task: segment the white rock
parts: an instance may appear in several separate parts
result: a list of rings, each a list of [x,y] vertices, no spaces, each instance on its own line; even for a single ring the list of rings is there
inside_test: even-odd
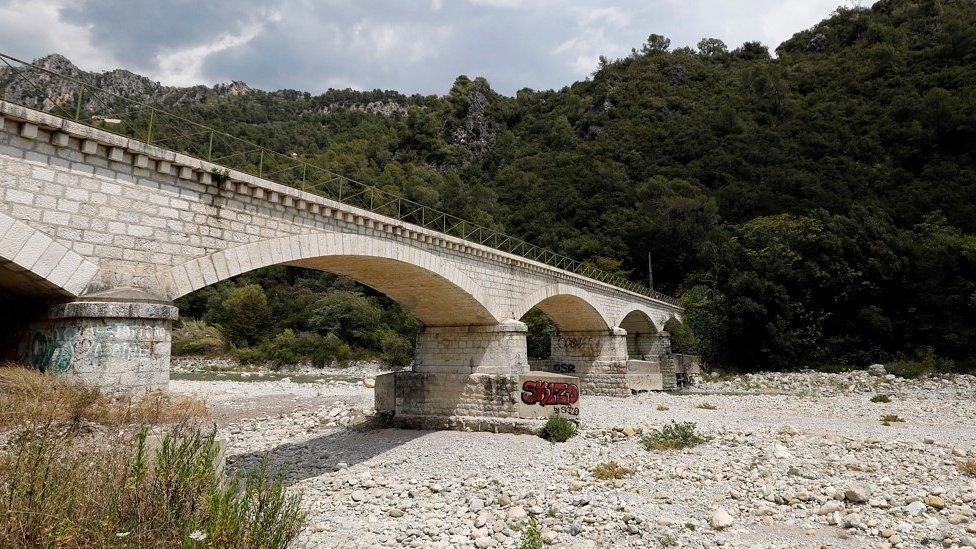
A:
[[[725,508],[719,507],[712,515],[710,521],[711,526],[713,529],[720,530],[730,527],[734,524],[733,518]]]

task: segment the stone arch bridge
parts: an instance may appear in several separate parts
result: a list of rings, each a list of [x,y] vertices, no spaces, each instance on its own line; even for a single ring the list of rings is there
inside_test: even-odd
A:
[[[518,320],[533,306],[545,312],[558,327],[551,359],[536,368],[568,370],[581,379],[584,393],[625,394],[627,361],[667,351],[666,336],[660,333],[666,320],[682,315],[678,306],[537,262],[235,171],[218,183],[211,174],[220,166],[13,104],[0,101],[0,292],[7,295],[0,305],[8,309],[0,336],[6,357],[20,356],[44,368],[72,373],[107,386],[141,390],[163,387],[168,382],[171,324],[178,316],[172,300],[201,288],[257,268],[283,264],[319,269],[348,276],[389,296],[413,312],[424,326],[419,338],[413,370],[394,377],[389,406],[403,416],[511,417],[519,390],[514,380],[530,371],[526,350],[526,326]]]

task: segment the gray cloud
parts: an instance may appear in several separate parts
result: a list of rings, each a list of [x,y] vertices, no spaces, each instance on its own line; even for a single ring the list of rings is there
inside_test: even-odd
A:
[[[103,69],[121,66],[172,84],[211,83],[236,79],[264,89],[293,88],[318,92],[330,87],[380,88],[423,93],[444,93],[458,74],[487,77],[497,90],[510,94],[521,88],[559,88],[591,73],[600,55],[619,57],[640,46],[650,33],[669,35],[676,46],[693,45],[704,36],[721,38],[733,47],[747,40],[760,40],[772,46],[827,16],[839,0],[753,0],[747,3],[712,0],[219,0],[167,0],[145,1],[105,0],[0,0],[0,51],[31,57],[58,51],[87,68]]]

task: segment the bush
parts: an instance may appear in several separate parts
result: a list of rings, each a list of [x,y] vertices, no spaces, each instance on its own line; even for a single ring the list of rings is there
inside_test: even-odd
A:
[[[870,402],[875,403],[891,403],[891,398],[887,395],[883,394],[879,394],[871,397]]]
[[[707,441],[707,437],[699,432],[695,423],[691,422],[684,422],[678,423],[673,421],[659,430],[654,430],[650,433],[641,437],[641,444],[648,450],[666,451],[671,450],[678,450],[699,445]]]
[[[388,328],[384,328],[377,337],[381,351],[380,357],[384,361],[394,370],[399,370],[410,365],[414,359],[414,347],[411,340]]]
[[[599,464],[591,470],[596,480],[612,480],[626,478],[633,474],[633,470],[622,466],[617,461],[612,461]]]
[[[552,415],[548,419],[544,427],[540,433],[541,437],[553,443],[564,442],[573,436],[576,431],[576,425],[571,421],[556,415]]]
[[[902,357],[886,365],[886,368],[888,372],[897,376],[908,379],[915,379],[935,373],[950,373],[956,370],[955,365],[952,361],[936,356],[931,348],[916,354],[915,359],[910,359]]]
[[[106,547],[124,545],[136,547],[191,546],[194,540],[206,540],[207,547],[284,548],[298,535],[305,523],[298,496],[288,496],[280,480],[269,480],[266,466],[223,480],[217,459],[220,450],[213,434],[205,435],[198,429],[178,426],[166,431],[153,452],[145,428],[132,440],[81,440],[51,426],[21,432],[0,455],[0,478],[5,478],[0,513],[5,519],[0,526],[0,547]]]
[[[257,283],[234,288],[222,303],[220,309],[219,320],[231,342],[237,345],[251,345],[259,342],[263,339],[271,321],[271,312],[267,297],[261,287]]]
[[[536,520],[531,518],[527,520],[525,525],[522,530],[520,540],[519,549],[542,549],[542,542],[541,535]]]
[[[172,354],[176,356],[189,355],[207,355],[212,356],[226,354],[230,349],[230,345],[218,327],[203,321],[189,319],[183,321],[172,333]]]

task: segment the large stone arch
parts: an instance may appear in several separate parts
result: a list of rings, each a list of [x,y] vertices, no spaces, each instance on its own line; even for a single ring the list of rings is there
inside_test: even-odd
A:
[[[157,275],[159,285],[171,300],[206,286],[258,268],[282,264],[311,268],[348,276],[387,295],[410,310],[427,326],[496,325],[499,321],[493,300],[485,291],[443,257],[404,243],[368,235],[348,233],[316,233],[290,236],[255,242],[224,250],[192,260]]]
[[[534,307],[539,309],[547,315],[561,332],[587,332],[606,331],[613,327],[612,323],[607,320],[607,315],[600,309],[595,296],[580,288],[558,283],[545,285],[536,289],[520,301],[514,312],[514,318],[522,318],[528,311]]]
[[[98,270],[98,265],[73,251],[67,246],[21,221],[0,213],[0,289],[15,295],[61,299],[69,299],[78,296],[86,289]]]

